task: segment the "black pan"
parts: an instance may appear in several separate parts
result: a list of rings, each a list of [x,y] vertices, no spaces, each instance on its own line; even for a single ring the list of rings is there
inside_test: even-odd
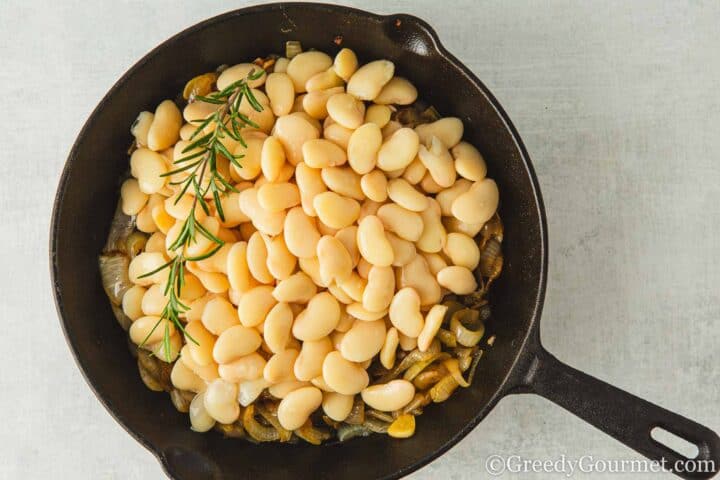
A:
[[[198,24],[173,37],[145,56],[115,84],[88,119],[71,151],[58,188],[51,229],[50,258],[56,304],[68,342],[78,364],[98,398],[125,429],[159,458],[169,475],[177,479],[286,478],[339,478],[350,479],[398,478],[420,468],[449,449],[477,425],[501,398],[512,393],[535,393],[548,398],[647,457],[688,471],[702,460],[715,461],[710,473],[680,474],[686,478],[710,478],[720,467],[720,438],[708,428],[620,390],[561,363],[543,348],[539,339],[539,320],[545,292],[547,265],[547,241],[545,213],[537,180],[522,141],[498,102],[474,74],[442,47],[434,31],[422,20],[408,15],[381,16],[350,8],[328,5],[294,3],[258,6],[230,12]],[[138,112],[176,95],[187,79],[224,63],[231,64],[282,50],[285,40],[300,40],[303,46],[336,53],[339,41],[355,50],[364,61],[385,57],[395,62],[399,73],[411,79],[426,100],[444,114],[460,117],[466,125],[465,138],[485,153],[491,177],[498,181],[502,199],[500,213],[505,223],[505,268],[492,293],[494,318],[488,327],[498,336],[494,347],[483,359],[473,387],[456,392],[447,403],[429,408],[420,419],[415,436],[403,442],[379,435],[328,446],[266,444],[259,446],[214,435],[190,432],[186,415],[176,412],[166,395],[150,392],[141,381],[127,347],[125,334],[115,322],[100,282],[96,259],[105,241],[118,197],[119,181],[128,168],[126,149],[131,139],[128,129]],[[694,463],[652,439],[649,432],[657,425],[697,445],[700,453]]]

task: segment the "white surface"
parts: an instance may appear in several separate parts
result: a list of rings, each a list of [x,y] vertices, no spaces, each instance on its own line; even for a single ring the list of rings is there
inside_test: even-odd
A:
[[[643,1],[459,2],[411,1],[396,3],[366,0],[351,3],[371,11],[413,13],[433,24],[447,48],[476,72],[502,102],[523,137],[538,172],[548,212],[551,250],[549,285],[543,324],[543,339],[548,348],[568,363],[720,431],[719,267],[720,239],[720,110],[718,40],[719,3],[715,1],[669,2]],[[245,4],[240,1],[103,2],[4,0],[0,8],[0,73],[2,150],[0,199],[4,227],[0,240],[0,302],[2,367],[0,385],[3,420],[0,432],[0,478],[157,479],[163,475],[155,459],[117,425],[92,395],[75,366],[61,334],[51,297],[47,262],[48,228],[54,191],[69,148],[87,116],[114,81],[142,55],[172,34],[205,18]],[[483,423],[448,454],[411,477],[416,479],[485,477],[484,458],[495,453],[541,459],[578,458],[589,453],[600,459],[640,458],[633,452],[544,400],[529,395],[504,399]],[[534,473],[533,478],[558,477]]]

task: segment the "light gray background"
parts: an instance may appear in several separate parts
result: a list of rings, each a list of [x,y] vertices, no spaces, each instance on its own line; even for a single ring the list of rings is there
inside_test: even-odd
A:
[[[720,4],[716,1],[536,1],[366,1],[347,2],[372,11],[413,13],[433,24],[447,48],[476,72],[502,102],[523,137],[537,170],[548,213],[551,263],[542,338],[548,348],[570,364],[720,431],[720,297],[720,241],[720,65],[718,35]],[[244,5],[243,1],[37,1],[3,0],[0,4],[0,201],[3,227],[0,236],[0,307],[2,367],[0,371],[0,478],[158,479],[163,475],[155,459],[117,425],[90,392],[72,360],[61,333],[50,294],[47,259],[48,229],[53,196],[68,150],[87,116],[114,81],[146,52],[176,32],[210,16]],[[485,477],[484,458],[495,453],[542,459],[577,458],[588,453],[600,459],[638,458],[633,452],[544,400],[529,395],[504,399],[482,424],[447,454],[411,477],[417,479]]]

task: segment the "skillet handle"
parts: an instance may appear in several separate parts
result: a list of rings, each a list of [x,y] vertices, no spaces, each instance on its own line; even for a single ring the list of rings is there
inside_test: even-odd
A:
[[[540,395],[562,407],[650,459],[659,462],[668,470],[685,479],[711,479],[720,469],[720,437],[710,429],[684,417],[642,399],[564,364],[541,347],[534,359],[521,391]],[[652,438],[650,433],[655,427],[659,427],[697,446],[699,453],[693,460],[688,458]]]

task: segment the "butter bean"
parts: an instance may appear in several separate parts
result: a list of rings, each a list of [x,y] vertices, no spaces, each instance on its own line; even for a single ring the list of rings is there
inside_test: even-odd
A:
[[[277,398],[282,399],[289,395],[292,392],[301,388],[311,386],[308,382],[304,382],[296,380],[290,380],[282,382],[269,386],[268,391],[273,397]]]
[[[430,273],[434,276],[436,276],[438,272],[447,266],[446,262],[442,256],[436,253],[427,253],[423,252],[422,255],[425,259],[429,269]]]
[[[413,384],[407,380],[397,379],[384,384],[375,385],[365,388],[361,393],[364,402],[371,407],[380,411],[391,412],[400,409],[409,404],[415,394],[415,388]]]
[[[137,179],[126,179],[121,186],[121,206],[123,213],[130,216],[138,214],[146,204],[150,196],[141,190]]]
[[[289,59],[285,57],[279,57],[276,61],[273,70],[275,72],[284,73],[287,71],[287,67],[289,63]]]
[[[393,262],[393,252],[392,247],[386,236],[382,221],[376,216],[371,215],[364,218],[358,225],[357,240],[358,248],[363,258],[373,265],[382,266],[390,266]]]
[[[393,368],[396,358],[396,353],[399,342],[398,330],[394,327],[388,329],[380,354],[380,362],[388,370]]]
[[[387,188],[388,196],[396,203],[405,209],[417,212],[421,212],[428,208],[428,198],[416,189],[409,183],[405,180],[401,178],[396,178],[387,183]]]
[[[206,388],[205,381],[196,374],[181,361],[176,361],[173,365],[171,372],[170,379],[173,386],[181,390],[196,392],[203,392]]]
[[[377,160],[377,166],[381,169],[387,172],[398,170],[407,167],[415,158],[418,153],[419,143],[419,138],[416,132],[409,128],[404,127],[398,129],[388,138],[383,143],[378,153]]]
[[[339,351],[346,360],[357,362],[363,362],[372,359],[381,349],[385,339],[386,331],[384,319],[374,321],[356,321],[348,332],[344,336],[341,342]]]
[[[414,160],[407,166],[403,173],[402,178],[406,180],[409,184],[415,185],[419,184],[427,173],[427,169],[417,156],[416,156]]]
[[[367,281],[361,277],[355,272],[353,271],[347,278],[337,283],[337,286],[348,296],[351,301],[347,303],[361,302],[363,297],[363,293],[366,287]]]
[[[237,311],[241,324],[247,327],[253,327],[262,323],[270,310],[277,302],[273,295],[273,286],[258,286],[247,291],[241,296]]]
[[[182,115],[175,103],[170,100],[165,100],[159,104],[154,114],[154,118],[147,134],[147,145],[150,150],[157,151],[166,149],[176,143],[179,138],[179,132],[183,122]]]
[[[469,269],[461,266],[449,266],[437,273],[437,280],[439,284],[454,293],[460,295],[467,295],[477,290],[477,283],[473,274]]]
[[[269,388],[269,383],[263,378],[259,378],[259,379],[244,381],[239,384],[238,389],[238,400],[241,406],[246,407],[253,403],[268,386]]]
[[[291,275],[287,278],[279,282],[272,292],[273,297],[279,302],[296,303],[300,303],[304,304],[309,302],[315,295],[317,291],[317,287],[310,277],[302,271]]]
[[[233,164],[232,169],[239,178],[246,180],[254,180],[261,172],[261,156],[263,147],[264,139],[257,137],[250,137],[245,139],[247,147],[239,144],[234,148],[234,155],[244,155],[241,160],[242,169]]]
[[[274,114],[279,117],[280,116],[289,114],[292,108],[295,97],[294,85],[290,76],[285,73],[274,72],[267,76],[265,88],[266,93],[269,98],[271,107]]]
[[[295,173],[295,179],[300,192],[302,206],[305,213],[309,216],[317,216],[313,204],[315,196],[328,190],[327,189],[322,179],[320,170],[310,167],[303,162],[297,165]]]
[[[267,362],[263,371],[263,376],[268,383],[272,384],[296,379],[293,372],[295,362],[299,354],[299,351],[294,349],[287,349],[274,354]]]
[[[302,152],[304,161],[309,167],[316,168],[321,168],[337,166],[344,164],[347,160],[346,152],[334,143],[324,139],[312,139],[305,142],[302,147]]]
[[[422,330],[424,323],[423,317],[420,312],[420,297],[414,288],[406,287],[399,290],[394,296],[389,309],[389,318],[393,325],[397,328],[399,332],[411,337],[417,337]]]
[[[315,227],[315,223],[312,218],[307,216],[301,207],[294,207],[289,211],[285,220],[285,243],[292,254],[300,258],[305,258],[314,257],[318,242],[320,241],[320,235]]]
[[[323,365],[323,379],[328,386],[336,392],[346,395],[353,395],[361,392],[369,384],[369,378],[367,372],[360,366],[343,358],[339,351],[333,351],[326,356]]]
[[[260,204],[258,197],[258,190],[254,188],[249,188],[240,192],[238,199],[239,205],[243,213],[251,219],[255,228],[265,234],[273,236],[282,233],[286,215],[284,211],[278,211],[274,212],[264,209]]]
[[[288,160],[293,166],[303,161],[303,146],[307,141],[319,138],[319,130],[309,121],[301,116],[293,115],[286,115],[277,118],[273,131],[273,135],[280,141],[284,148]]]
[[[414,102],[417,98],[418,92],[414,85],[405,78],[396,76],[391,79],[382,89],[374,100],[378,104],[385,104],[408,105]]]
[[[286,159],[282,144],[275,136],[269,136],[264,142],[261,151],[261,159],[260,157],[261,170],[264,176],[271,182],[277,181],[284,167]]]
[[[358,275],[362,278],[366,280],[368,280],[367,279],[369,275],[369,271],[372,266],[367,260],[361,257],[358,263],[357,267]]]
[[[420,213],[423,223],[423,230],[421,235],[416,244],[417,248],[424,252],[435,253],[441,251],[446,244],[447,234],[441,220],[441,210],[437,201],[432,198],[428,198],[428,207]]]
[[[278,420],[283,427],[288,430],[294,430],[299,428],[307,421],[309,417],[322,403],[322,393],[317,387],[309,386],[290,392],[286,397],[282,399],[278,407]]]
[[[239,358],[231,362],[224,364],[218,366],[218,372],[221,378],[228,382],[237,383],[254,380],[262,378],[264,369],[267,362],[259,353],[255,352]]]
[[[453,264],[464,267],[472,271],[477,267],[479,261],[480,255],[479,247],[473,238],[461,233],[450,233],[447,238],[447,242],[443,250],[450,258]]]
[[[293,183],[284,182],[282,183],[267,183],[261,186],[257,192],[257,198],[260,205],[264,210],[271,212],[278,212],[295,206],[300,204],[300,194],[297,186]]]
[[[352,225],[341,229],[334,235],[343,245],[348,252],[351,258],[353,268],[356,267],[360,259],[360,253],[357,244],[357,236],[358,226]]]
[[[350,78],[347,85],[347,92],[362,100],[373,100],[378,96],[384,86],[392,79],[394,72],[394,64],[386,60],[377,60],[361,66]]]
[[[487,167],[484,158],[474,146],[466,142],[461,142],[452,148],[452,154],[455,160],[455,169],[459,175],[471,181],[476,182],[485,178],[487,171]]]
[[[386,232],[387,238],[391,245],[393,252],[393,261],[392,266],[399,267],[406,265],[414,259],[417,254],[415,244],[399,237],[391,232]]]
[[[321,238],[317,246],[317,255],[320,266],[320,276],[324,283],[329,284],[334,281],[341,281],[349,277],[353,270],[352,259],[349,253],[342,243],[334,237],[325,235]]]
[[[458,196],[468,191],[472,185],[472,183],[464,178],[460,178],[450,187],[440,192],[436,195],[436,199],[440,206],[442,215],[447,216],[452,216],[452,204]]]
[[[382,221],[384,228],[396,234],[403,239],[414,242],[419,240],[423,231],[423,221],[421,215],[415,212],[406,209],[394,203],[384,204],[378,211],[376,216]]]
[[[279,353],[287,348],[291,336],[291,331],[293,320],[293,313],[288,304],[284,302],[279,302],[268,313],[264,322],[263,338],[272,353]]]
[[[418,157],[428,170],[435,182],[439,185],[446,188],[451,186],[455,183],[456,173],[452,157],[447,149],[437,137],[433,136],[430,141],[430,145],[428,149],[422,144],[419,149]]]
[[[472,187],[466,192],[458,196],[452,204],[452,212],[454,217],[463,222],[473,224],[483,223],[490,219],[497,209],[499,201],[499,192],[496,184],[491,178],[486,178],[481,181],[474,183]]]
[[[358,60],[354,52],[347,48],[342,48],[336,56],[332,68],[339,77],[346,81],[355,73],[358,67]]]
[[[237,292],[244,293],[258,284],[251,275],[247,261],[247,242],[238,242],[233,244],[228,254],[227,261],[227,271],[230,287]]]
[[[374,312],[369,311],[365,309],[362,303],[357,302],[347,305],[346,310],[348,314],[355,318],[359,320],[366,321],[373,321],[378,320],[384,317],[389,312],[386,310],[382,310]]]
[[[373,123],[365,123],[357,128],[350,137],[347,147],[347,152],[349,163],[353,170],[359,174],[365,174],[371,172],[377,163],[378,154],[382,146],[382,134],[379,126]]]
[[[261,70],[258,66],[252,63],[240,63],[227,68],[220,74],[216,82],[218,90],[222,90],[236,82],[247,78],[251,72],[257,73]],[[249,87],[256,88],[263,85],[266,80],[266,74],[263,72],[259,78],[255,80],[248,80],[247,83]]]
[[[348,305],[353,303],[353,300],[337,283],[333,282],[328,285],[328,290],[332,295],[334,297],[342,304]]]
[[[289,63],[286,72],[291,78],[295,88],[295,92],[302,93],[306,91],[306,84],[308,80],[316,74],[324,71],[331,67],[333,60],[325,53],[318,51],[307,51],[299,54],[292,58]]]
[[[320,275],[319,262],[317,257],[309,257],[305,258],[299,258],[298,263],[300,270],[308,275],[318,287],[326,288],[328,285],[324,283]]]
[[[232,304],[227,300],[221,297],[215,297],[207,303],[203,311],[202,322],[207,330],[218,336],[231,327],[239,324],[238,313]]]
[[[146,348],[151,345],[156,343],[162,340],[167,329],[171,336],[176,330],[174,324],[170,322],[166,319],[162,319],[158,316],[142,316],[134,321],[130,327],[129,331],[130,339],[137,345],[143,344]]]
[[[158,284],[154,284],[147,290],[142,298],[141,308],[143,313],[139,316],[146,315],[160,316],[168,300],[164,293],[164,288]]]
[[[426,352],[438,331],[443,321],[445,315],[448,309],[448,307],[444,305],[434,305],[426,315],[423,329],[418,338],[418,349],[422,352]]]
[[[420,183],[421,188],[428,194],[436,194],[442,191],[443,187],[436,182],[433,178],[428,170]]]
[[[138,184],[139,188],[143,193],[150,194],[160,191],[165,186],[166,178],[161,176],[168,171],[167,163],[162,155],[146,148],[138,148],[132,153],[130,162],[131,168],[131,174],[138,179]]]
[[[417,348],[417,337],[409,337],[399,332],[399,345],[402,350],[406,352],[409,352]]]
[[[337,87],[344,87],[345,82],[336,73],[332,68],[318,73],[309,78],[305,86],[307,92],[312,92],[326,90]]]
[[[285,242],[284,235],[279,235],[271,239],[267,244],[267,269],[274,278],[278,280],[283,280],[289,277],[295,269],[297,263],[297,259],[289,250]]]
[[[305,381],[309,381],[318,376],[322,375],[322,365],[325,358],[334,348],[332,343],[329,337],[324,337],[318,340],[303,342],[300,352],[294,364],[294,375],[298,380]]]
[[[207,388],[204,395],[204,406],[207,412],[212,418],[221,423],[229,424],[234,422],[240,416],[240,410],[237,401],[237,385],[220,379],[217,379],[210,383]]]
[[[364,309],[370,312],[379,312],[387,310],[392,300],[395,287],[395,276],[392,267],[387,267],[373,266],[370,270],[368,277],[367,284],[363,294],[362,301]]]
[[[357,220],[360,212],[360,205],[356,200],[339,195],[334,192],[324,192],[315,196],[313,202],[313,206],[318,216],[322,222],[332,228],[340,229],[348,226]]]
[[[340,93],[333,94],[327,101],[326,107],[328,115],[336,122],[344,127],[354,130],[363,124],[365,113],[365,107],[364,103],[348,93]]]
[[[153,253],[143,252],[132,259],[129,265],[128,274],[130,281],[137,285],[148,286],[163,281],[166,277],[167,273],[163,270],[146,277],[140,278],[141,276],[157,269],[166,263],[165,257],[160,253]]]
[[[131,126],[130,131],[135,138],[137,146],[147,146],[147,135],[154,118],[154,114],[147,111],[142,111],[138,116]]]
[[[181,350],[180,355],[180,361],[189,369],[206,382],[210,382],[218,378],[219,379],[218,366],[214,361],[207,365],[200,365],[195,362],[191,353],[189,345],[186,344]]]
[[[314,296],[309,302],[306,309],[301,312],[295,320],[292,330],[294,337],[302,341],[309,341],[318,340],[333,331],[339,322],[340,316],[340,307],[336,299],[329,292],[321,292]]]
[[[462,137],[464,128],[461,119],[454,117],[445,117],[434,122],[418,125],[415,129],[420,138],[421,143],[427,145],[429,144],[432,136],[436,136],[447,148],[451,148],[458,144]]]
[[[349,143],[349,141],[354,130],[349,129],[337,123],[332,123],[324,128],[323,135],[324,138],[334,143],[343,149],[347,151]],[[330,117],[325,118],[330,120]]]
[[[320,90],[307,93],[303,98],[303,108],[305,112],[313,118],[322,120],[329,116],[327,105],[329,99],[333,96],[344,92],[344,88],[340,87],[336,87],[325,90]]]
[[[341,195],[361,201],[365,199],[365,195],[361,188],[361,180],[359,175],[349,167],[327,167],[322,169],[321,174],[322,179],[329,189]]]
[[[247,256],[248,268],[255,279],[262,283],[268,284],[274,281],[274,277],[269,272],[266,261],[268,255],[266,245],[261,233],[256,231],[250,238],[247,245]]]
[[[143,316],[142,305],[143,297],[147,291],[143,286],[135,285],[126,291],[122,298],[122,309],[126,316],[128,316],[133,321]]]
[[[322,408],[326,415],[333,420],[340,422],[344,421],[349,415],[352,410],[354,399],[354,395],[345,395],[335,392],[325,392],[323,395]]]
[[[256,351],[260,347],[262,340],[260,336],[256,330],[239,325],[236,325],[224,331],[218,338],[212,350],[212,356],[218,364],[225,364]]]
[[[426,306],[439,303],[442,295],[441,290],[436,277],[431,274],[424,256],[418,255],[410,262],[401,268],[400,280],[398,282],[399,288],[409,287],[413,288],[420,296],[422,306]]]
[[[383,172],[378,170],[374,170],[362,176],[361,181],[361,188],[365,196],[374,201],[375,202],[382,202],[386,201],[388,195],[387,188],[388,183],[387,179]]]
[[[366,112],[365,119],[365,123],[372,123],[376,124],[379,128],[383,128],[390,120],[392,114],[392,110],[388,106],[384,105],[378,105],[374,104],[367,107]]]

